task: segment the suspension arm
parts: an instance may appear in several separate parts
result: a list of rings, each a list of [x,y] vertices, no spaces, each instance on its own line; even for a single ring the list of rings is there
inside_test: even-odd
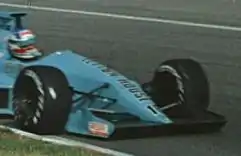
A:
[[[104,83],[104,84],[96,88],[95,88],[89,92],[86,92],[78,91],[72,88],[72,90],[74,93],[82,95],[82,96],[73,101],[74,103],[84,99],[85,98],[91,99],[98,98],[102,100],[106,100],[104,101],[111,103],[115,103],[117,100],[116,99],[103,96],[94,94],[96,92],[102,89],[106,89],[110,86],[109,85],[108,83]]]

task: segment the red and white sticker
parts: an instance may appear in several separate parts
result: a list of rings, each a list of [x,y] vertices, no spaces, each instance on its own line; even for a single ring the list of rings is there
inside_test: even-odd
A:
[[[97,122],[89,122],[88,125],[89,130],[91,134],[99,136],[106,137],[108,134],[108,125],[106,124],[101,123]]]

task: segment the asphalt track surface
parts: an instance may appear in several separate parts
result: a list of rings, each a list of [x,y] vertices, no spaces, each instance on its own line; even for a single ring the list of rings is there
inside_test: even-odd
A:
[[[31,14],[27,19],[27,23],[39,36],[39,44],[45,49],[46,53],[57,50],[68,49],[70,48],[88,57],[94,58],[104,64],[108,64],[128,76],[141,82],[150,79],[153,71],[158,64],[166,59],[181,58],[194,58],[201,62],[208,74],[211,85],[211,104],[210,109],[226,116],[229,122],[221,133],[207,135],[173,136],[155,138],[128,140],[105,142],[80,138],[80,140],[97,145],[141,156],[183,156],[240,156],[241,152],[240,146],[241,144],[241,80],[241,32],[227,31],[194,27],[137,21],[83,15],[67,14],[52,12],[33,11],[29,10]],[[157,1],[152,0],[148,1],[134,0],[130,3],[126,1],[110,1],[106,0],[102,3],[96,0],[82,1],[84,0],[66,3],[62,0],[40,0],[35,2],[36,5],[73,9],[87,10],[92,11],[105,11],[109,12],[113,11],[139,15],[147,14],[145,11],[147,5],[155,7],[148,10],[149,14],[158,17],[166,13],[165,16],[172,19],[183,19],[200,22],[200,17],[205,22],[222,24],[241,25],[240,15],[241,9],[240,2],[235,2],[226,0],[209,2],[204,0],[202,2],[185,0],[175,1]],[[103,7],[104,3],[108,6],[116,6],[116,8],[107,7],[110,11]],[[12,8],[0,7],[1,10],[13,10]],[[1,1],[2,2],[14,2],[13,0]],[[218,14],[218,10],[224,11]]]

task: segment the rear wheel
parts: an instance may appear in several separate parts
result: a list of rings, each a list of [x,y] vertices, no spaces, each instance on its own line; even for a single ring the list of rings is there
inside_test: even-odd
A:
[[[68,82],[64,74],[59,70],[55,68],[47,66],[32,66],[26,68],[22,70],[16,80],[13,91],[13,104],[15,111],[15,121],[16,125],[21,129],[31,132],[41,134],[53,134],[60,133],[64,131],[64,127],[67,121],[71,106],[72,98],[72,94],[69,88]]]
[[[144,85],[144,89],[151,88],[147,92],[152,98],[155,103],[165,112],[170,116],[197,116],[201,115],[205,112],[209,105],[209,85],[208,80],[205,73],[203,69],[199,63],[193,60],[189,59],[176,59],[174,60],[169,60],[162,63],[156,71],[153,78],[150,83]]]

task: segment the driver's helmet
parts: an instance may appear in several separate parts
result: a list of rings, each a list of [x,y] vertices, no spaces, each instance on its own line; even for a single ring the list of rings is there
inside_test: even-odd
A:
[[[33,59],[42,56],[42,53],[34,46],[36,41],[36,36],[32,33],[33,32],[27,29],[25,29],[23,30],[17,31],[17,32],[11,35],[8,39],[8,47],[10,52],[13,57],[21,59]]]

